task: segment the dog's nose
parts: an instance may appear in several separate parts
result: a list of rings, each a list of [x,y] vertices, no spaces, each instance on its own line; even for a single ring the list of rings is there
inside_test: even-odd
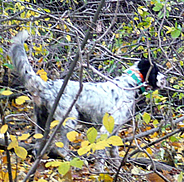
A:
[[[166,85],[167,81],[166,80],[166,76],[163,74],[159,72],[157,76],[157,86],[161,88],[162,90]]]

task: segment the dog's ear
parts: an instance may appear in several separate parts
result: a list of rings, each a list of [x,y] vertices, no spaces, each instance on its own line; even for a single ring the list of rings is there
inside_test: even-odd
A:
[[[157,80],[157,76],[159,71],[155,63],[153,61],[152,64],[153,62],[153,67],[149,75],[148,81],[150,86],[154,87],[153,88],[153,89],[157,88],[157,84],[156,86]],[[148,59],[142,59],[138,64],[138,68],[142,75],[143,75],[144,79],[146,79],[147,74],[150,67],[150,63]]]

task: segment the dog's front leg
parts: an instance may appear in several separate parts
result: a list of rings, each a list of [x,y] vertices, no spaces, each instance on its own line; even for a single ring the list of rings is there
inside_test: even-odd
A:
[[[100,150],[98,153],[101,159],[100,164],[101,162],[101,166],[102,164],[104,169],[105,166],[105,161],[108,160],[109,162],[112,166],[112,167],[116,167],[120,165],[120,160],[118,148],[117,146],[111,146],[107,151],[104,150]],[[107,134],[108,138],[110,136],[109,132],[106,130],[104,126],[102,126],[100,130],[100,135],[105,134]],[[117,135],[117,133],[113,134],[116,135]]]

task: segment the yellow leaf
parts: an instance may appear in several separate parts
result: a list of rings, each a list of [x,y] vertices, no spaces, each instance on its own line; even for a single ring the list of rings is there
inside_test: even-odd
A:
[[[48,73],[43,70],[45,69],[40,69],[42,70],[38,70],[36,74],[41,75],[39,76],[43,79],[41,80],[47,81],[48,79],[47,74]]]
[[[6,124],[2,126],[0,132],[2,134],[6,133],[8,129],[8,125]]]
[[[168,31],[167,30],[166,34],[171,33],[174,29],[174,27],[164,26]]]
[[[150,136],[152,139],[156,139],[157,136],[158,138],[158,134],[159,133],[155,132]]]
[[[104,147],[110,147],[110,146],[106,140],[102,140],[104,141],[100,141],[95,144],[95,150],[102,150],[106,148]]]
[[[11,140],[13,141],[17,140],[16,136],[12,135],[10,135]]]
[[[92,145],[88,145],[90,146],[86,146],[81,148],[77,151],[79,155],[80,156],[85,154],[91,150]]]
[[[109,182],[113,182],[113,178],[108,174],[99,174],[98,180],[100,181]]]
[[[54,144],[58,147],[63,148],[64,144],[61,142],[57,142]]]
[[[62,162],[58,161],[50,161],[52,162],[47,162],[45,165],[45,167],[56,167],[60,166]]]
[[[146,144],[145,143],[141,143],[140,145],[142,148],[146,146]]]
[[[93,127],[92,127],[88,129],[87,132],[87,138],[90,143],[94,143],[95,139],[96,141],[97,134],[97,130]]]
[[[43,62],[44,58],[42,57],[38,60],[38,64],[39,63]]]
[[[12,94],[13,94],[13,92],[9,90],[5,90],[0,93],[3,95],[8,96]]]
[[[27,152],[25,148],[18,146],[14,148],[14,150],[17,156],[23,159],[25,159],[27,155]]]
[[[75,131],[70,131],[72,132],[68,132],[67,135],[68,140],[72,142],[76,140],[77,136],[79,136],[79,133]]]
[[[120,34],[118,33],[114,35],[116,36],[114,37],[119,38]]]
[[[103,67],[104,66],[100,65],[98,66],[98,70],[102,69]]]
[[[50,10],[48,9],[44,9],[45,12],[50,13]]]
[[[25,43],[24,42],[24,47],[26,51],[26,53],[29,49],[27,44]]]
[[[159,124],[158,120],[155,119],[153,122],[153,124],[154,126]]]
[[[107,143],[112,144],[114,146],[119,146],[123,145],[122,139],[118,136],[111,136],[111,137],[107,139]]]
[[[107,134],[101,134],[99,139],[98,137],[99,140],[105,140],[109,137],[108,136]]]
[[[68,29],[67,25],[65,23],[64,25],[64,29]]]
[[[88,146],[90,144],[89,141],[85,140],[87,141],[82,141],[81,144],[81,148],[84,147]]]
[[[58,125],[59,124],[59,120],[55,120],[51,122],[50,129],[51,129]]]
[[[36,134],[32,136],[36,139],[40,139],[43,138],[43,135],[39,133]]]
[[[151,156],[152,154],[152,150],[149,148],[147,148],[146,150]]]
[[[48,182],[48,181],[43,179],[39,179],[38,182]]]
[[[7,149],[9,150],[18,146],[18,142],[19,141],[15,140],[13,141],[8,145]]]
[[[30,100],[31,99],[27,96],[20,96],[18,97],[17,97],[15,101],[17,105],[21,105],[21,104],[25,103],[26,100]]]
[[[38,21],[33,22],[38,26],[39,22],[38,24]]]
[[[112,132],[114,128],[114,118],[110,115],[107,113],[106,112],[103,118],[103,124],[108,132],[111,133],[112,133]]]
[[[139,20],[139,18],[138,17],[134,17],[134,20]]]
[[[71,25],[73,25],[70,19],[68,17],[67,20]]]
[[[143,13],[143,11],[139,8],[138,7],[138,12],[141,16]]]
[[[132,170],[131,169],[131,173],[135,175],[139,175],[141,170],[141,169],[138,168],[134,166]]]
[[[36,72],[36,74],[41,75],[47,75],[47,72],[43,71],[45,70],[43,69],[39,70]]]
[[[41,80],[47,81],[48,79],[47,75],[41,75],[39,76],[43,79]]]
[[[30,135],[29,133],[25,134],[22,134],[22,136],[20,136],[19,135],[18,140],[27,140]]]
[[[68,40],[69,43],[71,40],[71,36],[70,35],[66,35],[66,39]]]
[[[68,119],[67,117],[63,123],[63,126],[65,126],[67,121],[70,120],[75,120],[77,118],[72,117],[68,117]]]
[[[166,101],[168,97],[163,97],[159,99],[162,101]]]
[[[158,90],[156,90],[151,94],[155,95],[158,95]]]
[[[119,152],[119,156],[122,157],[124,157],[126,153],[126,152],[122,150],[122,151]]]
[[[29,10],[26,15],[26,18],[30,18],[32,14],[31,13]]]
[[[42,46],[40,45],[39,47],[35,46],[33,46],[33,49],[38,53],[42,52]]]

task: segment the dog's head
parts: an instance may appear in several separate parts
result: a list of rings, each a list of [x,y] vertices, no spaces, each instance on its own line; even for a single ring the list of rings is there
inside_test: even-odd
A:
[[[150,64],[149,60],[145,59],[142,59],[138,64],[138,68],[142,75],[143,75],[144,79],[146,79],[147,74],[149,74],[148,81],[148,84],[154,88],[152,89],[161,88],[162,88],[166,86],[166,77],[161,73],[160,73],[158,68],[154,62],[153,65],[153,66],[150,73],[149,73],[148,72],[150,68]]]

